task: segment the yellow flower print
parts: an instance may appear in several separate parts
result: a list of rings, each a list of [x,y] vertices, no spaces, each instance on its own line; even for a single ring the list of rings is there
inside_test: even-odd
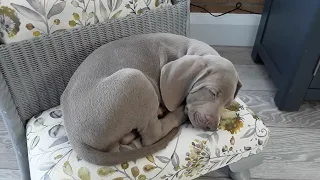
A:
[[[219,129],[228,131],[232,134],[234,134],[238,133],[243,126],[243,123],[241,119],[238,114],[234,111],[232,111],[225,109],[222,113],[222,115],[221,120],[219,125]]]

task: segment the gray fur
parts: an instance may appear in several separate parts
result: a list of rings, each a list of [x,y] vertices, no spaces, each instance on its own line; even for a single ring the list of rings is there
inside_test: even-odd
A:
[[[207,44],[181,36],[171,34],[157,33],[158,34],[136,35],[103,45],[88,56],[75,72],[61,98],[61,102],[67,133],[74,150],[85,160],[91,163],[101,165],[112,165],[141,158],[154,153],[166,147],[178,131],[178,127],[189,117],[192,124],[197,127],[215,130],[219,122],[221,109],[229,104],[241,86],[236,72],[232,64],[227,60],[219,56],[219,54]],[[143,148],[125,152],[117,152],[118,143],[133,130],[137,130],[141,137]],[[158,116],[160,104],[165,106],[170,112],[159,120]],[[185,98],[187,103],[185,108],[184,102]]]

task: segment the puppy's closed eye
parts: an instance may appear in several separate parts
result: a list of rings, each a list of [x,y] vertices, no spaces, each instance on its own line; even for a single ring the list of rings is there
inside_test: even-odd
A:
[[[199,101],[213,101],[215,98],[216,94],[208,88],[204,86],[202,87],[197,89],[197,91],[193,91],[192,96],[193,97]]]
[[[219,96],[219,92],[214,89],[210,88],[208,88],[209,91],[214,98],[214,99],[218,97]]]
[[[203,97],[204,102],[205,101],[215,101],[218,96],[217,90],[216,92],[214,89],[213,89],[206,87],[205,87],[200,91],[203,93],[201,93]]]

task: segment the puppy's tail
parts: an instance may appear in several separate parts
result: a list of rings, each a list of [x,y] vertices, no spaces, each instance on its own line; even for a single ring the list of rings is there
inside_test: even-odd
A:
[[[111,166],[139,159],[147,156],[157,152],[165,148],[168,144],[175,136],[178,133],[179,129],[177,128],[172,129],[167,135],[152,145],[136,149],[122,152],[105,152],[97,150],[87,145],[81,148],[79,155],[83,154],[82,158],[90,163],[98,165]]]

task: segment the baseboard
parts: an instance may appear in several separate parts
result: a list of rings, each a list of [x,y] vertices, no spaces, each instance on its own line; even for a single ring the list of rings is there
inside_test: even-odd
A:
[[[247,14],[227,14],[223,16],[219,17],[214,17],[207,13],[190,13],[190,37],[205,42],[210,45],[233,46],[253,46],[260,21],[261,15]]]

